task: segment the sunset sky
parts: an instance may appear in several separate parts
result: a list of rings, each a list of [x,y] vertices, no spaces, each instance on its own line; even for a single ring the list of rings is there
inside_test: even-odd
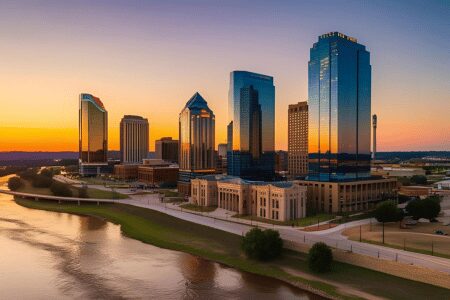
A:
[[[450,150],[450,5],[447,1],[173,1],[17,1],[0,0],[0,92],[0,151],[78,151],[78,95],[83,92],[93,94],[101,99],[109,113],[109,149],[118,150],[120,118],[125,114],[138,114],[150,120],[151,151],[155,140],[163,136],[178,137],[178,115],[186,102],[196,91],[200,92],[216,115],[216,142],[226,142],[227,109],[229,73],[234,70],[248,70],[273,76],[276,88],[276,149],[287,149],[287,109],[289,104],[307,100],[307,68],[310,48],[320,35],[332,31],[338,31],[358,39],[371,53],[372,75],[372,112],[378,115],[378,151],[421,150]]]

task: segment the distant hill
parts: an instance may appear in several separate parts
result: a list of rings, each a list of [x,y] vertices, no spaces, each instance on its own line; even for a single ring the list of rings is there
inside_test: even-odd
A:
[[[67,159],[78,159],[78,152],[72,152],[68,151],[62,152],[30,152],[12,151],[10,152],[0,152],[0,165],[2,165],[6,162],[13,161],[27,160],[25,161],[36,160],[44,160]],[[113,150],[108,152],[108,157],[112,159],[120,159],[120,152]],[[154,152],[149,152],[149,158],[154,158]]]

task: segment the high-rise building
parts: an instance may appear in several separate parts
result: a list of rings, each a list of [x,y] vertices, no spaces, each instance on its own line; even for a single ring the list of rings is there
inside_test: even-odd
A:
[[[188,195],[190,194],[190,180],[198,176],[213,173],[215,172],[215,117],[213,112],[208,106],[204,98],[197,92],[192,97],[186,104],[179,116],[179,173],[178,188],[179,192]]]
[[[371,74],[370,55],[363,45],[357,43],[356,39],[347,36],[337,32],[332,32],[321,36],[311,49],[308,74],[309,79],[308,94],[308,144],[309,160],[307,180],[298,180],[299,184],[308,187],[308,205],[309,213],[320,212],[334,213],[359,211],[373,208],[380,200],[396,198],[397,186],[396,179],[390,179],[371,177],[370,172],[371,88]]]
[[[121,162],[125,164],[142,163],[142,160],[148,157],[149,145],[149,125],[148,120],[140,116],[129,115],[125,115],[122,119],[120,123],[120,148]]]
[[[306,176],[308,169],[308,105],[306,101],[304,102],[299,102],[296,104],[289,105],[288,112],[288,173],[291,178]]]
[[[370,178],[370,146],[371,90],[371,74],[370,55],[364,45],[358,44],[356,39],[337,32],[332,32],[320,36],[318,40],[310,50],[310,60],[308,66],[308,130],[309,134],[308,143],[309,154],[308,179],[320,181],[344,181]]]
[[[376,153],[377,149],[376,145],[377,141],[377,132],[376,134],[377,128],[377,116],[375,113],[372,118],[372,122],[373,130],[372,135],[373,133],[373,143],[372,147],[373,147],[372,155],[372,159],[375,160],[376,158]]]
[[[155,146],[156,158],[159,159],[165,160],[171,162],[178,162],[178,150],[179,146],[178,144],[178,140],[173,140],[172,137],[163,137],[159,140],[155,140]]]
[[[89,94],[81,93],[79,99],[79,161],[80,173],[82,176],[89,175],[95,175],[106,172],[108,164],[107,158],[108,148],[108,114],[103,104],[100,99]]]
[[[233,71],[230,75],[230,80],[228,112],[229,117],[228,134],[228,143],[227,164],[228,174],[254,180],[271,180],[274,178],[275,110],[275,88],[273,82],[273,77],[245,71]]]

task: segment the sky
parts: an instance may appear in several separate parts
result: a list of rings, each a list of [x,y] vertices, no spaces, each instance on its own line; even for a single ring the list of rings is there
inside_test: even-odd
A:
[[[198,91],[207,101],[216,116],[216,143],[226,142],[227,108],[230,71],[245,70],[273,76],[276,89],[276,149],[287,149],[287,110],[289,104],[307,100],[309,50],[321,34],[338,31],[358,39],[371,53],[372,75],[372,113],[378,114],[377,151],[450,150],[450,1],[262,1],[193,1],[136,1],[132,0],[116,1],[16,1],[0,0],[0,151],[78,151],[78,98],[80,93],[91,93],[102,100],[109,114],[109,150],[119,149],[119,122],[124,114],[135,114],[148,118],[150,125],[150,146],[154,150],[154,140],[164,136],[178,137],[178,115],[191,96]]]

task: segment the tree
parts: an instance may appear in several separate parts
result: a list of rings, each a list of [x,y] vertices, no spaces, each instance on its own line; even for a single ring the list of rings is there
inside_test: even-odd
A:
[[[19,188],[23,186],[23,184],[20,178],[16,176],[9,178],[8,183],[8,187],[11,191],[15,191],[19,189]]]
[[[392,222],[401,221],[403,218],[403,212],[401,209],[397,208],[396,204],[392,201],[388,200],[389,201],[384,201],[379,203],[374,211],[374,216],[377,220],[377,221],[382,223],[383,227],[382,234],[382,243],[384,244],[385,237],[384,230],[384,224],[387,222]]]
[[[40,175],[45,176],[51,178],[53,177],[54,173],[53,174],[53,169],[47,168],[45,168],[40,171]]]
[[[318,242],[313,245],[309,251],[308,256],[308,265],[311,270],[315,272],[321,273],[330,271],[332,266],[333,261],[333,257],[331,249],[329,246],[322,242]]]
[[[427,177],[423,175],[414,175],[410,178],[410,182],[414,184],[418,184],[423,185],[427,184]]]
[[[269,229],[264,231],[258,228],[253,228],[244,236],[241,247],[248,257],[254,259],[265,261],[273,259],[279,256],[282,252],[283,242],[279,235],[278,231],[273,230]]]
[[[35,175],[35,176],[32,180],[32,186],[38,188],[47,188],[51,186],[53,181],[53,179],[52,178],[45,175],[37,174],[39,175]]]
[[[29,180],[33,180],[34,178],[37,174],[37,170],[34,168],[29,168],[23,171],[18,174],[22,179]]]
[[[70,197],[72,196],[72,191],[67,184],[56,181],[53,181],[53,182],[50,187],[50,189],[55,196]]]
[[[87,187],[88,186],[84,185],[82,187],[78,189],[78,197],[81,198],[89,198],[88,194]]]
[[[409,216],[410,215],[413,219],[417,220],[421,218],[422,214],[422,203],[421,205],[422,200],[418,199],[414,199],[414,200],[409,201],[405,208]]]
[[[439,214],[441,210],[440,202],[440,198],[436,196],[430,196],[425,199],[421,200],[422,199],[416,199],[411,201],[407,204],[406,209],[407,213],[417,220],[421,218],[427,219],[433,222]]]

